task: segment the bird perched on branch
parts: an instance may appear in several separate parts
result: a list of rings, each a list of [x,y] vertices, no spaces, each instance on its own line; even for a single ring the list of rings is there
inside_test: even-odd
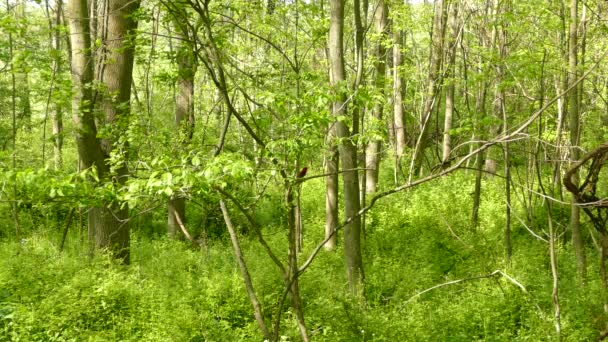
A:
[[[308,169],[308,167],[303,167],[298,173],[296,177],[297,179],[305,177],[307,173]]]

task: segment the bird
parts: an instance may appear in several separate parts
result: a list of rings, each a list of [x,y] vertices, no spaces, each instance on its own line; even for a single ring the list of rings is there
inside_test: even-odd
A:
[[[309,167],[303,167],[299,172],[296,177],[297,179],[302,178],[307,174],[308,168]]]

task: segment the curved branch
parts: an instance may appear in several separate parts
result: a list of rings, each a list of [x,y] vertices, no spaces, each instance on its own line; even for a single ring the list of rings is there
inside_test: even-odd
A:
[[[562,92],[549,101],[542,107],[531,115],[529,119],[525,121],[518,127],[508,134],[503,133],[499,135],[494,139],[487,142],[463,157],[457,162],[450,167],[445,169],[440,172],[414,181],[377,194],[371,198],[370,203],[356,214],[348,218],[321,242],[315,248],[309,257],[299,269],[297,275],[302,274],[311,264],[325,244],[340,230],[353,221],[354,219],[372,209],[376,202],[380,199],[395,193],[400,192],[451,173],[460,168],[468,160],[492,146],[511,139],[522,132],[528,127],[545,111],[559,99],[561,98],[573,89],[591,73],[608,54],[607,50],[595,63],[592,67],[575,82]]]

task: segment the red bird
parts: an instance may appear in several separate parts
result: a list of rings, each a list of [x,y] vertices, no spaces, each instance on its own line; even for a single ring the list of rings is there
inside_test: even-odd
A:
[[[298,178],[304,178],[302,177],[306,176],[308,169],[307,167],[303,167],[299,172],[296,177],[296,178],[300,179]]]

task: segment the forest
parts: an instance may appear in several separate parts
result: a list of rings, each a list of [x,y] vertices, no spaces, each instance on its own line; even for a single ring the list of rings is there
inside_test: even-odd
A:
[[[608,153],[608,1],[595,0],[3,0],[0,9],[0,341],[602,341],[608,337],[608,172],[604,168]]]

